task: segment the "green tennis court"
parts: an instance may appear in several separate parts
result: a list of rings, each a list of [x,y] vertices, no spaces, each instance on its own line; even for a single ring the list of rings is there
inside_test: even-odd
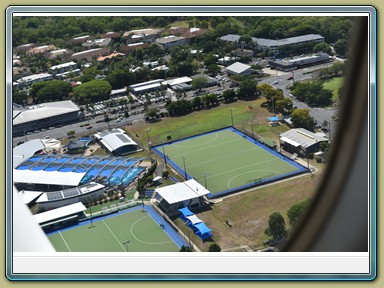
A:
[[[145,207],[147,211],[142,211],[141,207],[137,207],[134,211],[121,214],[107,216],[93,221],[93,225],[88,221],[82,225],[79,225],[73,228],[63,230],[47,235],[57,252],[123,252],[127,251],[132,252],[174,252],[179,251],[179,247],[174,241],[165,231],[173,233],[172,228],[168,227],[164,230],[147,212],[149,207]]]
[[[206,184],[212,195],[234,190],[238,190],[265,182],[304,172],[306,168],[257,142],[248,137],[236,129],[230,128],[224,129],[158,146],[152,149],[164,159],[164,152],[167,157],[167,162],[183,176],[187,173],[189,178],[193,177],[203,185]]]

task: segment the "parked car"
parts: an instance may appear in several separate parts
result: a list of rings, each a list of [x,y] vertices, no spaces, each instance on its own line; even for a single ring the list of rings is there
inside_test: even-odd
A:
[[[89,126],[85,129],[89,129],[87,130],[94,128],[91,126]]]
[[[274,85],[279,84],[279,82],[278,81],[274,81],[273,84]]]
[[[289,76],[288,78],[287,76],[287,80],[291,80],[295,78],[293,76]]]

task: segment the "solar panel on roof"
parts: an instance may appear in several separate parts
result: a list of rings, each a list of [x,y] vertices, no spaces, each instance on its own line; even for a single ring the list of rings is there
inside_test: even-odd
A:
[[[47,197],[49,201],[54,200],[62,199],[63,197],[61,191],[54,191],[56,192],[51,192],[47,193]]]
[[[126,143],[130,143],[129,139],[126,138],[128,137],[124,136],[126,135],[120,134],[115,135],[123,142]]]
[[[80,194],[78,193],[77,189],[71,189],[69,190],[65,190],[64,189],[63,194],[65,198],[70,197],[76,196]]]

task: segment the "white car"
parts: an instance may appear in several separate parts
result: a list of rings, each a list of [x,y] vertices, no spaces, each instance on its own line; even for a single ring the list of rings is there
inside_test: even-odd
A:
[[[274,85],[279,84],[279,82],[278,81],[274,81],[273,84]]]

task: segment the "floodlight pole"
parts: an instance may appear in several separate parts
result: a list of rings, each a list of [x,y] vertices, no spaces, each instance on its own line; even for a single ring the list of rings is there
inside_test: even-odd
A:
[[[309,164],[308,152],[308,148],[306,148],[306,152],[307,164],[308,169],[310,169]]]
[[[233,128],[234,126],[233,113],[233,109],[235,108],[228,108],[226,109],[230,111],[231,118],[231,122]]]
[[[164,164],[167,165],[166,157],[164,143],[163,141],[162,151],[163,149],[163,156]]]
[[[253,122],[253,118],[252,117],[250,118],[251,124],[252,137],[254,140],[254,135]]]
[[[93,226],[93,219],[91,206],[89,207],[90,209],[90,214],[91,220],[90,218],[91,222],[90,228],[94,227]]]
[[[203,173],[205,183],[205,187],[207,190],[207,183],[206,176],[210,174],[206,172]]]
[[[183,176],[185,176],[185,180],[187,180],[187,174],[185,160],[186,159],[183,155],[182,157],[184,170],[185,175]]]
[[[150,155],[151,153],[150,145],[149,134],[149,128],[148,128],[146,129],[145,129],[147,137],[148,148]]]

